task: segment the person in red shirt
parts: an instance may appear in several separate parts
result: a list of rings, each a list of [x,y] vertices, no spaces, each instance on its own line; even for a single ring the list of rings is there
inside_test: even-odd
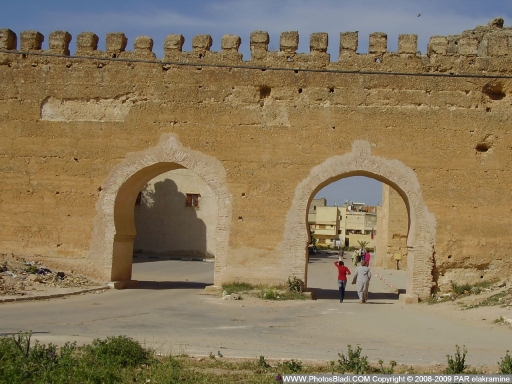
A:
[[[344,266],[344,262],[343,261],[334,262],[334,264],[337,267],[338,271],[338,284],[340,295],[340,303],[342,303],[344,299],[344,295],[347,282],[347,275],[350,275],[351,273],[348,267]]]

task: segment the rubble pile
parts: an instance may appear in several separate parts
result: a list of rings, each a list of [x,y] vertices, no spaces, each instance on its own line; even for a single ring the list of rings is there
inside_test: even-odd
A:
[[[0,262],[0,295],[10,295],[23,296],[28,294],[32,291],[37,291],[44,290],[48,288],[75,288],[95,286],[98,284],[91,281],[84,277],[79,275],[66,273],[61,271],[54,271],[37,262],[14,259]]]

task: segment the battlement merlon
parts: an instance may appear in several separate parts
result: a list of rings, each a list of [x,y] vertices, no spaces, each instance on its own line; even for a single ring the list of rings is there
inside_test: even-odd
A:
[[[508,56],[512,59],[512,28],[503,28],[503,18],[496,18],[485,25],[453,36],[432,36],[428,43],[426,56],[422,56],[423,61],[443,57],[499,57]],[[277,53],[268,50],[269,34],[264,31],[255,31],[250,34],[251,61],[255,61],[264,65],[289,62],[303,64],[323,62],[324,67],[330,61],[327,53],[328,43],[328,34],[323,32],[310,34],[310,54],[298,54],[299,33],[295,31],[282,32],[280,36],[280,49]],[[223,36],[221,42],[221,52],[211,51],[212,39],[210,35],[197,35],[192,38],[192,52],[183,52],[184,37],[179,34],[170,34],[165,39],[163,60],[168,61],[191,62],[200,58],[204,63],[237,64],[242,63],[242,56],[238,51],[242,42],[239,36],[228,34]],[[342,32],[340,36],[339,61],[357,58],[364,63],[369,62],[380,62],[386,57],[397,57],[408,58],[420,56],[417,46],[419,36],[411,34],[399,34],[397,52],[388,52],[387,34],[380,32],[370,33],[368,54],[358,54],[358,32]],[[157,60],[153,50],[153,40],[148,36],[138,36],[133,43],[133,51],[126,51],[127,39],[124,33],[109,33],[106,37],[106,51],[98,51],[99,36],[91,32],[83,32],[77,36],[75,56],[87,56],[98,57]],[[39,52],[66,56],[70,56],[69,45],[73,37],[66,31],[57,31],[50,33],[48,41],[48,50],[41,49],[45,38],[40,32],[29,30],[20,33],[19,52]],[[0,29],[0,49],[14,51],[18,50],[18,37],[11,29]]]

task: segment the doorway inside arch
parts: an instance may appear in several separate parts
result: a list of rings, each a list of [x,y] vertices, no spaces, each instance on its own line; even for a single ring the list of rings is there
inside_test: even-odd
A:
[[[409,216],[404,200],[392,187],[375,179],[364,176],[353,176],[337,180],[325,186],[314,195],[308,208],[308,226],[310,237],[307,272],[308,288],[312,289],[318,299],[339,299],[339,294],[337,277],[338,273],[334,263],[341,261],[354,274],[365,258],[365,252],[369,253],[369,267],[372,274],[370,285],[370,300],[390,299],[397,300],[399,293],[405,293],[407,281],[407,238],[409,226]],[[352,276],[348,276],[345,299],[358,301],[356,285],[352,285]]]
[[[134,217],[136,233],[133,249],[133,279],[138,281],[138,288],[164,289],[169,288],[201,288],[213,284],[214,276],[215,244],[214,231],[217,224],[218,209],[216,196],[209,186],[194,172],[185,168],[181,168],[162,173],[149,181],[138,193],[134,208]]]

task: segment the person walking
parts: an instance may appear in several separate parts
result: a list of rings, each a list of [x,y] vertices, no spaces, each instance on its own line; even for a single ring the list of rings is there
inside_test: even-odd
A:
[[[340,303],[342,303],[344,299],[345,290],[347,282],[347,275],[351,274],[350,270],[345,266],[343,261],[339,261],[334,263],[338,270],[338,283],[340,298]]]
[[[359,250],[355,249],[352,256],[352,261],[354,266],[357,266],[358,251]]]
[[[338,254],[339,256],[339,260],[341,261],[344,257],[344,250],[340,245]]]
[[[371,256],[369,251],[368,250],[367,248],[365,255],[364,260],[366,264],[367,267],[369,267],[370,261]]]
[[[371,277],[371,273],[370,269],[366,266],[366,262],[361,260],[361,266],[358,267],[356,271],[352,283],[357,283],[357,290],[359,298],[361,304],[366,303],[368,299],[368,293],[369,285]]]

